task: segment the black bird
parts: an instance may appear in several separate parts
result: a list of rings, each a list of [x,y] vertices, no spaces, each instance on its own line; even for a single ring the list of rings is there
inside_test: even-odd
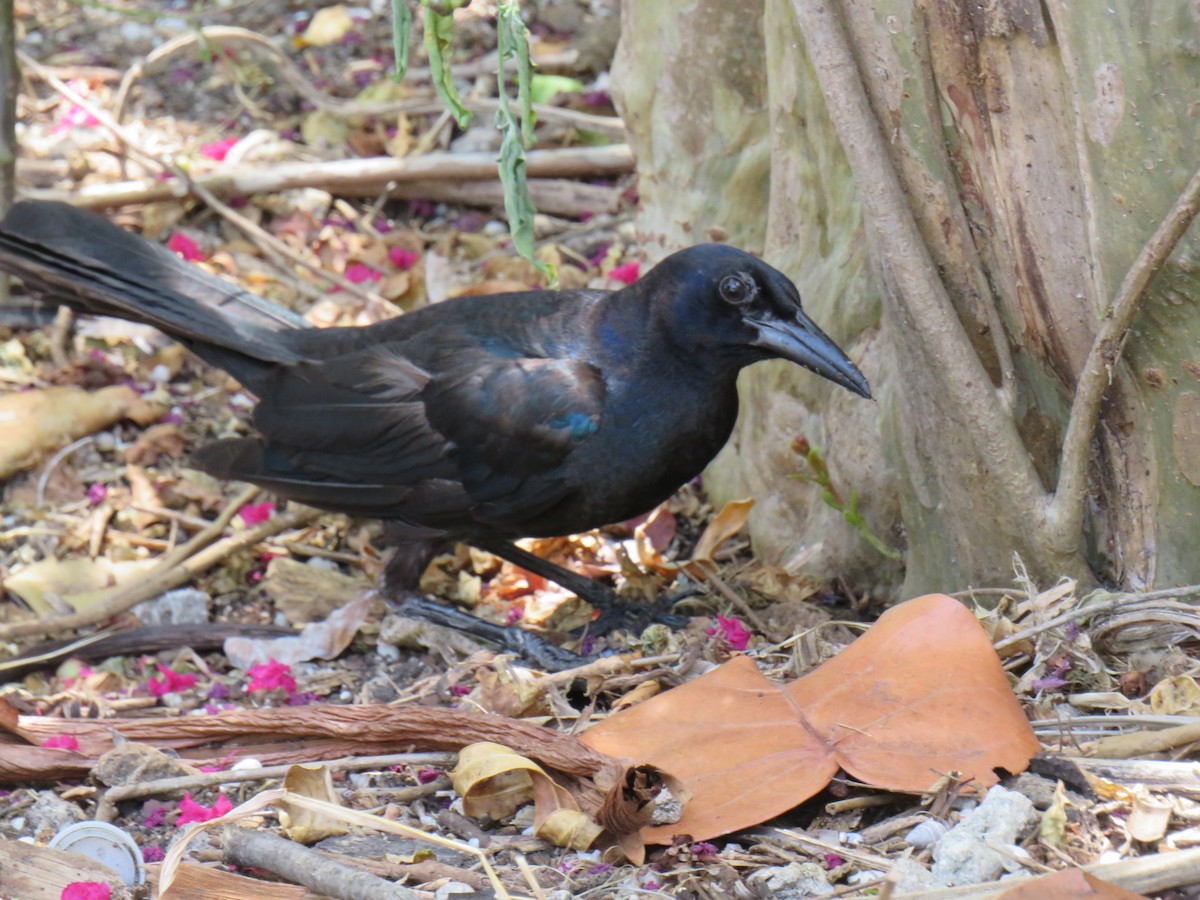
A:
[[[535,291],[451,300],[366,327],[314,329],[289,312],[188,264],[166,249],[122,230],[98,215],[58,203],[23,201],[0,224],[0,269],[19,275],[30,289],[80,310],[155,325],[209,363],[230,373],[259,399],[253,414],[254,437],[217,441],[194,454],[195,464],[216,476],[259,484],[280,496],[325,509],[385,520],[387,539],[399,547],[388,569],[388,586],[412,589],[432,554],[452,541],[469,542],[565,586],[601,610],[600,631],[621,620],[613,591],[514,547],[512,539],[576,533],[643,514],[701,472],[729,438],[737,412],[736,374],[745,365],[775,357],[790,360],[866,398],[869,383],[840,348],[803,313],[797,289],[782,273],[745,252],[723,245],[700,245],[672,254],[640,280],[618,291]]]

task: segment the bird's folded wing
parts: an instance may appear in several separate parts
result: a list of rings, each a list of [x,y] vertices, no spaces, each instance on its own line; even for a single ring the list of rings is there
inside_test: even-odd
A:
[[[471,518],[481,523],[517,522],[561,500],[567,493],[560,474],[566,457],[598,428],[604,400],[604,382],[596,368],[580,360],[501,357],[477,345],[466,344],[450,355],[443,340],[436,357],[443,370],[430,372],[411,359],[424,355],[414,341],[362,347],[325,360],[312,360],[281,369],[279,378],[264,391],[254,421],[265,442],[224,442],[201,452],[199,463],[216,474],[265,484],[289,498],[351,513],[403,520],[427,528],[456,526]],[[437,341],[437,335],[425,335],[422,341]]]

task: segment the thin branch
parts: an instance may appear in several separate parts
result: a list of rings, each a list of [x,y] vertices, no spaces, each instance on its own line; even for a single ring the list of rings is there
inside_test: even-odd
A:
[[[1132,322],[1142,307],[1146,290],[1200,210],[1200,171],[1196,172],[1154,234],[1145,245],[1123,280],[1108,316],[1101,326],[1079,377],[1062,448],[1057,489],[1045,507],[1044,537],[1059,549],[1077,545],[1081,539],[1083,514],[1087,490],[1088,467],[1093,437],[1099,420],[1103,395],[1110,384]]]
[[[69,193],[29,190],[23,193],[30,198],[66,200],[80,206],[92,208],[181,199],[196,185],[220,197],[245,196],[311,186],[344,196],[375,196],[394,183],[418,183],[434,180],[461,182],[497,180],[498,168],[493,152],[473,153],[435,153],[423,157],[398,159],[390,157],[285,163],[266,168],[259,166],[232,166],[208,173],[190,176],[183,182],[150,180],[78,186]],[[558,178],[624,175],[634,171],[634,156],[626,144],[604,146],[529,151],[526,160],[529,178]]]
[[[135,799],[198,790],[219,785],[284,778],[292,768],[293,764],[211,772],[202,772],[192,775],[167,777],[113,786],[104,793],[97,807],[96,818],[101,821],[113,822],[117,814],[117,804]],[[452,767],[457,761],[458,753],[440,751],[420,753],[405,753],[366,757],[348,757],[321,763],[332,772],[353,771],[401,766]]]

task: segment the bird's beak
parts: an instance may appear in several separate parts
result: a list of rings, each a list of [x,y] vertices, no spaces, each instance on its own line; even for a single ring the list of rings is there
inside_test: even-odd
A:
[[[759,332],[752,344],[780,357],[796,363],[865,398],[871,398],[870,387],[865,377],[835,342],[830,338],[802,311],[797,310],[792,320],[776,318],[756,318],[749,321]]]

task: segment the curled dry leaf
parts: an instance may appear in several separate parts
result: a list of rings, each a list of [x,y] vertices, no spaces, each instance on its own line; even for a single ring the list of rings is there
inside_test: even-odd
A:
[[[462,796],[464,812],[471,816],[487,815],[494,819],[505,818],[532,800],[534,804],[534,834],[557,845],[579,850],[590,848],[603,829],[579,810],[572,794],[556,783],[540,766],[505,746],[489,742],[480,742],[466,747],[460,752],[458,764],[450,774],[454,788]]]
[[[306,624],[300,634],[272,639],[228,638],[224,644],[224,651],[233,665],[243,669],[272,660],[289,665],[317,658],[331,659],[339,655],[351,642],[370,612],[373,600],[371,596],[364,593],[331,614],[324,622]]]
[[[678,824],[644,829],[641,835],[650,843],[668,843],[676,833],[703,840],[759,823],[784,812],[819,792],[840,768],[860,780],[886,789],[924,791],[944,772],[958,769],[985,787],[997,783],[996,769],[1019,773],[1040,748],[985,633],[964,605],[945,595],[930,595],[896,606],[840,655],[784,687],[765,679],[751,659],[741,656],[697,679],[602,721],[580,736],[585,744],[609,756],[655,765],[679,779],[694,796]]]
[[[42,456],[127,417],[145,425],[162,415],[161,408],[142,400],[135,391],[125,386],[113,386],[90,392],[74,387],[55,387],[10,394],[0,398],[0,432],[5,436],[0,445],[0,480],[36,463]]]
[[[666,561],[645,532],[637,533],[638,554],[643,565],[657,570],[660,574],[673,575],[682,570],[697,579],[703,579],[715,568],[714,555],[721,545],[742,530],[755,503],[753,499],[731,501],[725,504],[704,529],[694,549],[691,559],[683,562]]]
[[[1172,805],[1169,800],[1154,796],[1144,789],[1139,789],[1134,796],[1132,807],[1126,825],[1129,834],[1136,840],[1147,843],[1157,842],[1165,836],[1172,812]]]
[[[329,767],[322,765],[293,765],[288,770],[283,782],[284,796],[278,802],[281,826],[285,836],[300,843],[311,844],[331,836],[346,834],[349,830],[346,822],[329,815],[318,809],[289,803],[289,796],[299,795],[341,807],[341,800],[334,788]]]

